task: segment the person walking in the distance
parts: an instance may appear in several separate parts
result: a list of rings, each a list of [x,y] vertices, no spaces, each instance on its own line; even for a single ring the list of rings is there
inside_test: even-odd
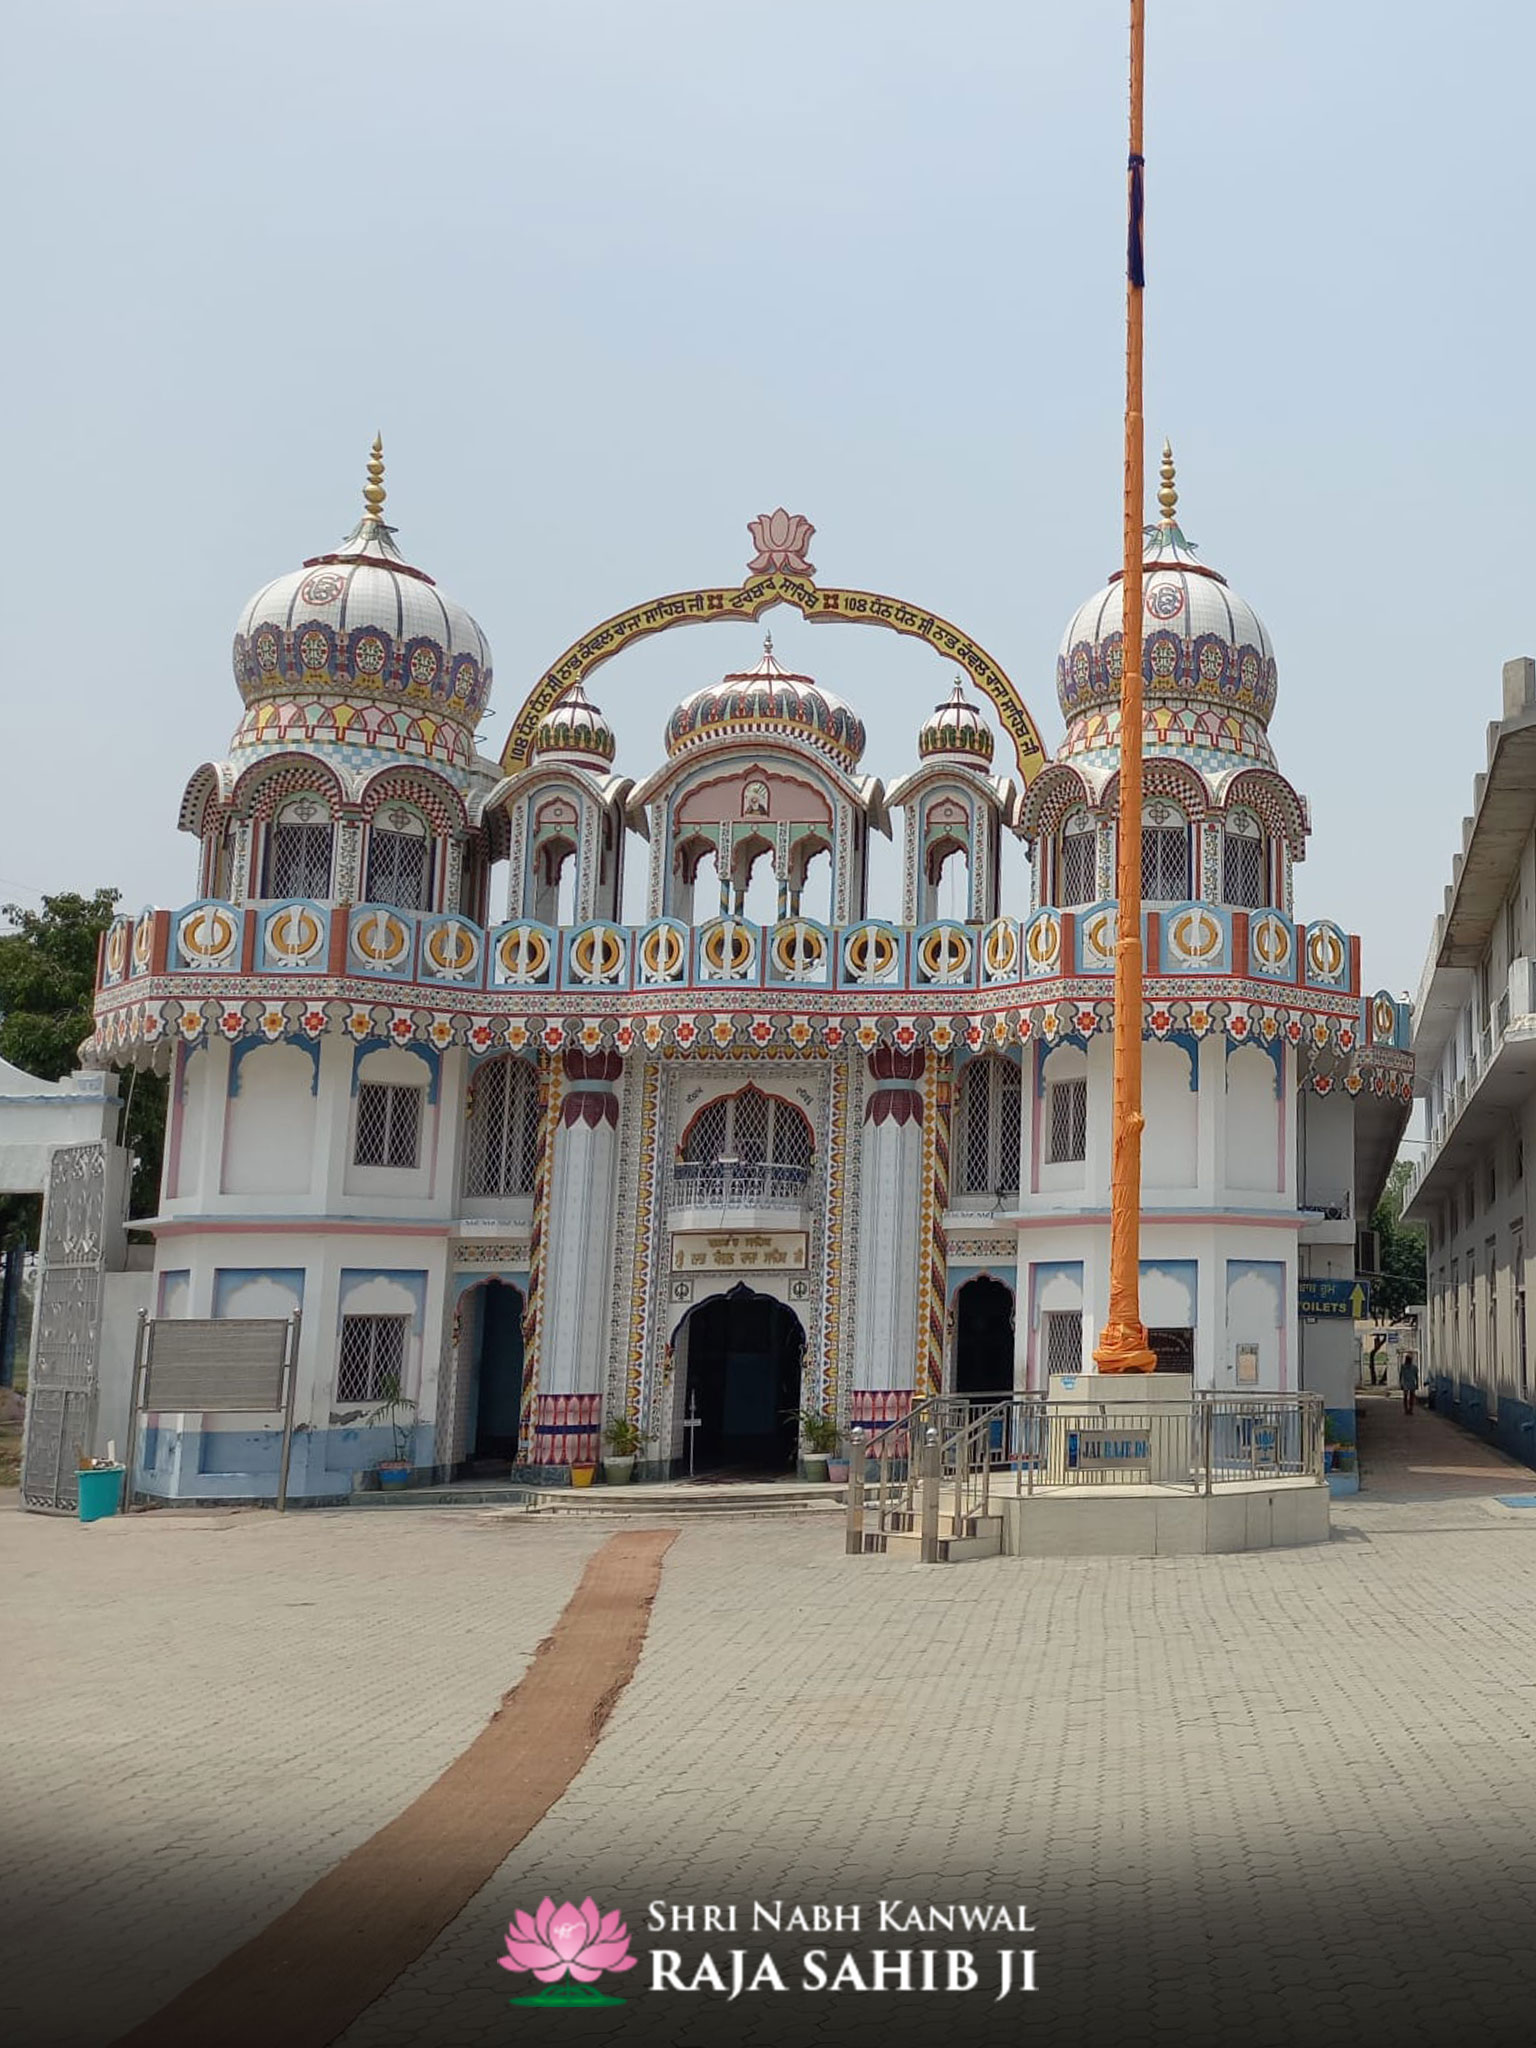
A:
[[[1403,1398],[1404,1414],[1410,1416],[1414,1413],[1419,1380],[1419,1372],[1414,1356],[1411,1352],[1405,1352],[1398,1370],[1398,1380]]]

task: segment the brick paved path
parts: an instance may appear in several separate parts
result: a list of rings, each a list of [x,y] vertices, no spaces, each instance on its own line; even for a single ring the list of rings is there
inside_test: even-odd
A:
[[[1499,1493],[1536,1492],[1536,1470],[1513,1459],[1443,1415],[1418,1402],[1412,1417],[1405,1415],[1398,1389],[1359,1389],[1357,1400],[1362,1496],[1393,1500],[1467,1498]]]
[[[422,2048],[581,2039],[630,2048],[720,2041],[901,2044],[959,2030],[976,2043],[1390,2043],[1392,2048],[1502,2048],[1531,2039],[1536,1868],[1536,1518],[1465,1499],[1362,1497],[1335,1507],[1335,1541],[1315,1549],[1232,1557],[998,1562],[951,1570],[844,1558],[824,1521],[689,1526],[671,1549],[638,1670],[577,1781],[446,1932],[342,2037],[347,2048]],[[550,1624],[607,1526],[482,1524],[469,1517],[305,1515],[109,1533],[0,1515],[10,1641],[20,1596],[28,1655],[0,1667],[9,1810],[21,1791],[24,1837],[1,1831],[7,1935],[24,1928],[29,1967],[0,1980],[17,2011],[9,2037],[45,2048],[98,2048],[284,1907],[328,1864],[401,1807],[464,1744]],[[494,1963],[512,1911],[587,1894],[624,1910],[644,1960],[646,1901],[1028,1900],[1038,1922],[1040,1994],[1013,2007],[967,1998],[761,1995],[736,2002],[646,1992],[646,1967],[611,1982],[630,2002],[604,2012],[539,2015],[507,2005],[525,1987]]]

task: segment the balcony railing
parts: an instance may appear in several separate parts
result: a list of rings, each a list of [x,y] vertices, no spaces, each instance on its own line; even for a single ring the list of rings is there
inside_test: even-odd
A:
[[[802,1209],[811,1170],[806,1166],[720,1161],[711,1163],[682,1163],[673,1168],[672,1207],[702,1210]]]

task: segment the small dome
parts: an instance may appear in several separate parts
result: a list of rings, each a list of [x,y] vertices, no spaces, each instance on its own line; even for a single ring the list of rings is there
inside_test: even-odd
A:
[[[616,755],[616,738],[602,711],[590,703],[578,681],[537,727],[531,753],[540,760],[569,763],[601,772],[610,767]]]
[[[1172,454],[1165,444],[1160,523],[1149,529],[1144,564],[1143,673],[1148,704],[1175,702],[1203,707],[1231,716],[1233,737],[1251,721],[1261,730],[1253,739],[1258,744],[1276,702],[1276,662],[1267,630],[1252,607],[1215,570],[1194,560],[1196,550],[1177,526]],[[1104,589],[1080,606],[1067,628],[1058,654],[1058,698],[1069,727],[1067,751],[1073,751],[1073,734],[1092,712],[1118,711],[1122,656],[1123,580],[1118,572]],[[1222,746],[1220,715],[1210,720],[1213,745]]]
[[[381,514],[384,501],[382,447],[376,438],[370,462],[364,516],[336,551],[307,559],[301,568],[270,582],[247,604],[238,622],[233,651],[236,680],[248,710],[235,743],[251,743],[267,737],[277,705],[287,710],[292,700],[342,701],[337,735],[354,743],[373,741],[410,751],[417,726],[433,735],[445,724],[458,729],[453,751],[469,756],[471,735],[487,703],[491,685],[491,653],[486,637],[470,614],[440,591],[430,575],[406,562]]]
[[[961,678],[956,675],[950,697],[938,706],[920,729],[918,746],[922,759],[949,759],[960,765],[985,769],[990,768],[994,753],[994,736],[984,721],[980,705],[965,696]]]
[[[867,740],[863,723],[847,704],[819,687],[811,677],[787,672],[773,657],[771,634],[765,641],[764,658],[753,671],[727,674],[719,684],[694,693],[673,711],[666,727],[666,744],[669,757],[725,738],[783,737],[809,744],[848,772],[856,768]]]

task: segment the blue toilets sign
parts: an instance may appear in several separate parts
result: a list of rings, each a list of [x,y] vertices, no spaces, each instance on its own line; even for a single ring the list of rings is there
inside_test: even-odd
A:
[[[1370,1292],[1367,1284],[1357,1279],[1301,1278],[1298,1282],[1298,1312],[1303,1319],[1338,1319],[1358,1321],[1369,1313]]]

